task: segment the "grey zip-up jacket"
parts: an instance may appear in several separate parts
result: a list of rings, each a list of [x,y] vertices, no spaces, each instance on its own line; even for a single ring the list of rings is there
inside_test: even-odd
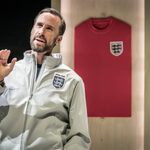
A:
[[[88,128],[88,123],[86,105],[84,86],[82,79],[71,69],[65,65],[61,63],[61,59],[60,55],[49,56],[45,56],[40,72],[36,79],[37,70],[36,55],[31,52],[25,52],[24,59],[18,61],[15,66],[13,70],[5,79],[6,87],[0,87],[0,150],[88,150],[91,144]]]

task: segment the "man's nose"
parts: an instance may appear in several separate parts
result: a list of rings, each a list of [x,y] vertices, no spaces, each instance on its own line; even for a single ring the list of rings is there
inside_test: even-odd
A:
[[[45,28],[43,27],[39,29],[39,33],[40,35],[44,34],[45,30]]]

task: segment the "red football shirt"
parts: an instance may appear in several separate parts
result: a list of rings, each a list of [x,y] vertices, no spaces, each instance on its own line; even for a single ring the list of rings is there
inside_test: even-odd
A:
[[[85,84],[87,103],[87,109],[89,117],[126,117],[131,116],[131,26],[127,23],[123,21],[111,16],[106,18],[91,18],[84,21],[80,24],[75,27],[75,67],[74,65],[75,70],[83,79]]]

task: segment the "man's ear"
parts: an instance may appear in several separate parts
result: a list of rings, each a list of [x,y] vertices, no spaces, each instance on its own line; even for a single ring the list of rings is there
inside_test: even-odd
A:
[[[62,39],[62,35],[59,35],[56,40],[56,44],[59,44],[60,43]]]

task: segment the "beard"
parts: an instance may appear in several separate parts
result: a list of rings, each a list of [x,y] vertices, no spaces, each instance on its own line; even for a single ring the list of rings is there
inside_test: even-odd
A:
[[[35,38],[32,39],[31,37],[30,41],[31,49],[36,52],[41,53],[45,53],[43,52],[47,53],[51,53],[53,48],[55,47],[56,43],[56,39],[55,39],[50,43],[48,44],[45,38],[43,37],[42,37],[45,42],[46,43],[44,43],[40,45],[33,42],[36,40],[36,36]]]
[[[31,45],[31,49],[36,52],[40,53],[47,52],[51,52],[53,48],[54,48],[56,44],[54,43],[50,44],[52,45],[47,45],[41,46],[35,45],[32,41]]]

